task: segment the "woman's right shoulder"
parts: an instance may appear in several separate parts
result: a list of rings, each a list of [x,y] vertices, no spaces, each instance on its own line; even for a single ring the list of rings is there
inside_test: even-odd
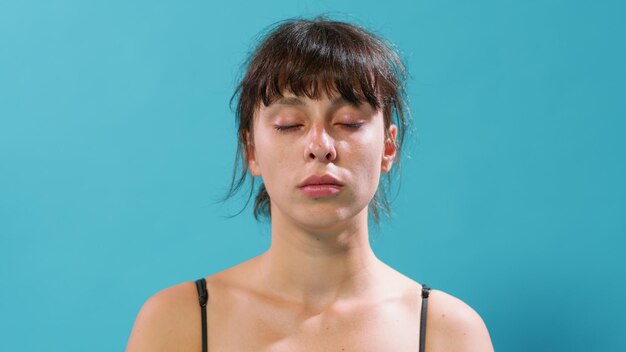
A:
[[[126,348],[126,352],[151,351],[196,350],[201,342],[201,332],[200,309],[195,281],[187,281],[166,288],[159,291],[147,299],[143,304],[138,313]]]

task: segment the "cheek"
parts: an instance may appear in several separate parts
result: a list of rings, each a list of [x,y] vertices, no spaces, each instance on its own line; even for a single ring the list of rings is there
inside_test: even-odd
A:
[[[382,147],[379,147],[378,143],[372,140],[370,144],[366,144],[352,145],[349,153],[346,153],[346,164],[350,164],[355,177],[363,182],[365,182],[371,186],[376,187],[380,176],[381,168],[381,163]]]
[[[290,148],[282,145],[276,141],[272,142],[272,136],[259,135],[258,144],[256,144],[256,155],[262,176],[268,176],[267,180],[279,178],[285,175],[284,168],[288,167],[290,163],[292,163],[294,148]]]
[[[380,169],[384,145],[382,138],[379,138],[378,133],[371,132],[357,143],[349,143],[353,151],[353,157],[358,158],[363,165],[361,166],[369,170]]]

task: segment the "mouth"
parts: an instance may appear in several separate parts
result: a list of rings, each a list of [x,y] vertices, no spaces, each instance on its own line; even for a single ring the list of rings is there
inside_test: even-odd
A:
[[[317,198],[324,197],[333,196],[339,193],[343,187],[343,183],[336,178],[328,174],[325,174],[320,176],[314,175],[307,178],[302,182],[300,184],[298,187],[304,194],[310,197]]]
[[[299,188],[304,194],[310,197],[317,198],[324,197],[333,196],[337,194],[341,191],[342,186],[334,184],[309,184]]]
[[[329,174],[322,175],[313,175],[308,177],[297,186],[301,188],[308,186],[322,185],[326,185],[343,186],[343,183],[333,176]]]

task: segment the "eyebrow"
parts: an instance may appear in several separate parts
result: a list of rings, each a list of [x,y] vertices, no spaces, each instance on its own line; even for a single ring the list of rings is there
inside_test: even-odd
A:
[[[294,106],[304,106],[305,104],[302,100],[296,97],[282,97],[280,98],[273,103],[279,105]]]
[[[282,97],[277,100],[273,103],[278,105],[293,106],[297,106],[301,107],[306,105],[304,101],[297,97]],[[348,105],[357,106],[357,104],[351,103],[341,96],[336,98],[331,101],[331,106]]]

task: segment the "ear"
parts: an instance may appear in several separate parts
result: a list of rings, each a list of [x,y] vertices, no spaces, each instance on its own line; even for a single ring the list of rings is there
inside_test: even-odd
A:
[[[381,165],[381,173],[387,173],[391,170],[393,162],[397,152],[396,140],[397,132],[397,126],[392,123],[389,127],[388,133],[385,134],[385,142]]]
[[[252,176],[261,176],[260,170],[256,156],[255,148],[253,139],[253,135],[249,132],[246,132],[246,136],[245,157],[247,162],[248,168]]]

